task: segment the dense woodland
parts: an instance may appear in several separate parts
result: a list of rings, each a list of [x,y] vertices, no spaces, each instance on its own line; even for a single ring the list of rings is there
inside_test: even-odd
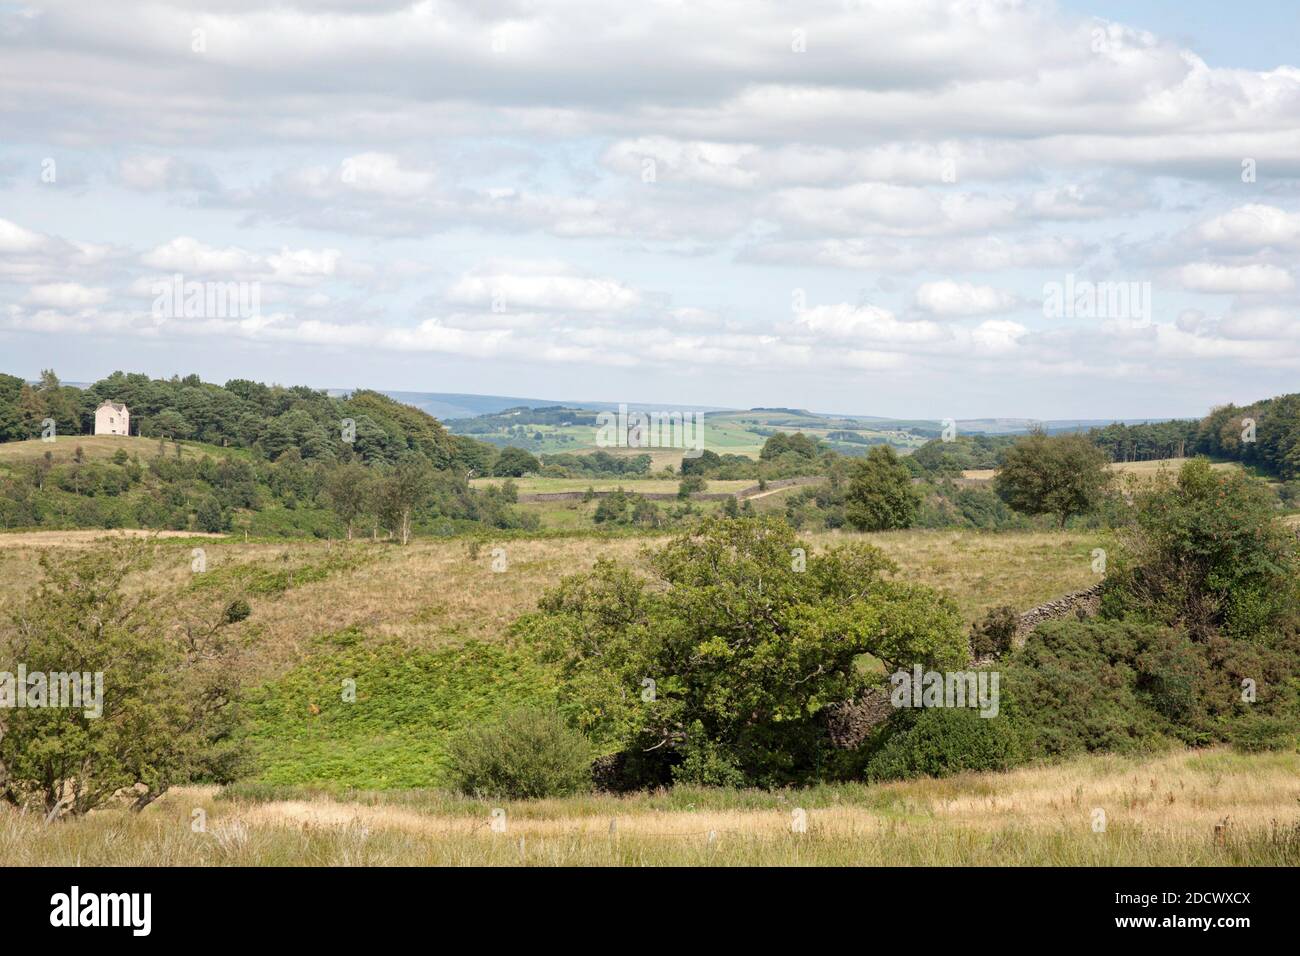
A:
[[[92,459],[76,444],[56,443],[39,455],[0,464],[0,527],[137,527],[214,532],[230,530],[238,514],[252,533],[333,536],[383,532],[407,539],[415,525],[454,529],[465,522],[501,528],[528,527],[529,517],[511,508],[508,493],[473,490],[467,482],[472,474],[488,474],[501,454],[491,446],[451,434],[433,417],[373,391],[359,391],[342,398],[304,387],[279,387],[237,379],[219,387],[191,376],[161,380],[119,372],[84,389],[62,385],[49,370],[35,387],[13,376],[0,376],[0,436],[9,441],[41,437],[43,420],[53,419],[58,436],[90,435],[95,408],[105,398],[128,404],[134,433],[159,440],[146,451],[119,449],[109,459]]]

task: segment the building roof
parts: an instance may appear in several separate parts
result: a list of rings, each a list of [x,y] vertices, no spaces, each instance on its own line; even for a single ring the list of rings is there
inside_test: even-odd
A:
[[[125,404],[113,402],[105,399],[98,408],[110,407],[117,411],[125,413],[127,410]]]

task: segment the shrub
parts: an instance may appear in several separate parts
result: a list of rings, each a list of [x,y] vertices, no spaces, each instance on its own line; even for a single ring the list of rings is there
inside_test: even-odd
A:
[[[596,524],[609,523],[621,523],[625,520],[629,502],[629,497],[621,486],[614,491],[599,500],[593,515],[593,520]]]
[[[1255,753],[1270,751],[1295,750],[1300,744],[1300,731],[1294,718],[1278,717],[1251,714],[1235,722],[1229,731],[1228,736],[1233,748],[1242,752]]]
[[[1189,726],[1199,725],[1204,717],[1205,709],[1202,687],[1208,680],[1207,662],[1202,649],[1180,632],[1161,630],[1152,634],[1146,647],[1137,655],[1138,686],[1145,691],[1153,708],[1168,719]]]
[[[971,708],[955,707],[899,711],[891,720],[892,727],[883,744],[867,763],[866,776],[872,782],[906,778],[920,775],[945,776],[964,771],[1006,770],[1020,760],[1020,748],[1014,731],[1006,719],[1000,716],[985,718]]]
[[[1058,756],[1098,750],[1122,752],[1156,748],[1166,741],[1172,729],[1168,721],[1146,703],[1138,688],[1138,671],[1134,660],[1159,631],[1156,627],[1117,622],[1054,621],[1038,625],[1031,638],[1012,660],[1003,665],[1002,709],[1017,727],[1028,756]]]
[[[43,581],[0,627],[0,670],[12,671],[14,662],[23,662],[31,673],[98,673],[94,693],[103,697],[74,706],[29,707],[6,710],[0,724],[0,798],[21,807],[38,806],[48,818],[89,813],[123,790],[133,790],[132,809],[141,810],[171,787],[206,775],[228,777],[241,764],[232,702],[239,692],[236,645],[225,637],[226,617],[206,606],[175,621],[176,610],[152,590],[128,594],[125,581],[150,567],[154,553],[142,543],[121,543],[68,557],[42,556]]]
[[[680,482],[677,494],[679,498],[684,499],[688,498],[691,494],[704,492],[707,488],[707,483],[705,479],[697,474],[687,474]]]
[[[1162,479],[1135,494],[1133,522],[1111,564],[1103,597],[1103,614],[1111,617],[1132,616],[1185,629],[1195,640],[1203,641],[1216,632],[1253,640],[1279,630],[1294,616],[1300,594],[1295,538],[1277,523],[1265,484],[1236,471],[1214,471],[1205,459],[1185,463],[1176,480]]]
[[[507,446],[501,450],[492,467],[492,474],[497,477],[512,477],[517,478],[529,473],[535,473],[540,470],[541,465],[537,458],[526,450],[511,446]]]
[[[497,798],[522,799],[566,796],[591,788],[591,745],[583,735],[569,727],[556,710],[528,707],[508,712],[498,721],[470,728],[454,737],[449,748],[450,770],[456,788],[467,794]]]
[[[973,658],[997,657],[1011,650],[1015,633],[1019,625],[1019,614],[1014,608],[1005,605],[989,609],[982,621],[973,625],[970,636],[971,652]]]
[[[198,530],[211,533],[217,533],[229,530],[231,517],[223,512],[219,502],[212,496],[206,496],[198,504],[196,511],[196,523]]]
[[[223,611],[222,620],[227,624],[235,624],[247,619],[251,614],[251,608],[248,602],[241,598],[233,601],[228,604]]]

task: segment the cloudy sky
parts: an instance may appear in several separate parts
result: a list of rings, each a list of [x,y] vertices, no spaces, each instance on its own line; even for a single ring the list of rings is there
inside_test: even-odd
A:
[[[53,366],[65,380],[90,381],[116,369],[303,384],[724,406],[778,405],[906,417],[1136,417],[1202,414],[1210,405],[1294,391],[1300,386],[1300,42],[1300,12],[1290,3],[945,0],[771,2],[550,0],[78,3],[0,1],[0,370],[32,377]],[[238,289],[245,297],[177,305],[159,291],[174,280],[206,292]]]

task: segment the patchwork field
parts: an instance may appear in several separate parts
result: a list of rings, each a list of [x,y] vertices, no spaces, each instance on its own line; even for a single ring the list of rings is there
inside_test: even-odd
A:
[[[766,439],[776,432],[798,432],[821,439],[834,450],[851,455],[863,454],[873,444],[886,443],[906,452],[922,445],[928,439],[909,430],[910,426],[936,426],[934,422],[875,421],[780,409],[755,409],[744,411],[706,413],[704,420],[703,447],[719,454],[734,454],[757,458]],[[597,428],[591,424],[558,424],[548,423],[512,425],[504,419],[498,430],[484,432],[467,427],[469,420],[451,420],[446,423],[452,431],[472,435],[480,440],[526,448],[536,454],[579,453],[597,450]],[[667,463],[678,464],[682,449],[632,449],[632,453],[653,453],[656,470]],[[601,448],[610,453],[617,449]]]
[[[1300,825],[1295,820],[1300,791],[1300,757],[1295,754],[1242,755],[1210,749],[1143,758],[1092,756],[1053,766],[868,786],[851,784],[777,792],[679,789],[624,798],[604,795],[492,805],[435,790],[327,795],[262,788],[179,788],[137,816],[112,808],[54,827],[0,807],[0,855],[8,865],[715,865],[1118,865],[1300,865]],[[792,832],[796,809],[804,810],[806,833]]]

